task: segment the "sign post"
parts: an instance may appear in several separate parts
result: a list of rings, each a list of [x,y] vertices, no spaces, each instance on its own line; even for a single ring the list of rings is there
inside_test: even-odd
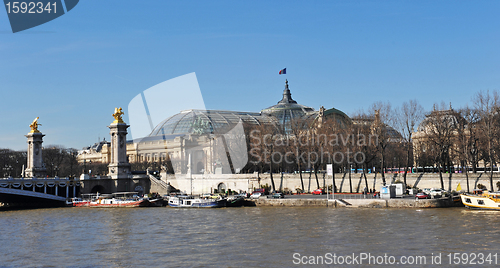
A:
[[[327,166],[327,175],[329,176],[333,176],[333,166],[334,165],[330,164],[325,165]],[[334,199],[334,194],[333,183],[332,186],[332,199]],[[328,198],[328,186],[327,188],[327,200]]]

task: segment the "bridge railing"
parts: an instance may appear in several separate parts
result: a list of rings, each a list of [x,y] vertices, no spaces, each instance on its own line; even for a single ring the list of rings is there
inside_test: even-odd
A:
[[[0,189],[5,191],[6,189],[10,189],[24,192],[28,192],[51,195],[64,198],[75,197],[79,191],[77,190],[81,184],[79,179],[62,178],[57,177],[53,178],[4,178],[0,179]],[[17,193],[23,195],[28,195],[28,193]]]

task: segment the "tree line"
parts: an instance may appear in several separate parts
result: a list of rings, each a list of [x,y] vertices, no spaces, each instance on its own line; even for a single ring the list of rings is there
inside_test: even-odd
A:
[[[493,189],[493,172],[498,170],[497,164],[500,159],[500,100],[497,92],[481,91],[474,95],[471,106],[455,109],[442,103],[434,105],[432,111],[426,113],[417,100],[410,100],[402,103],[399,107],[393,108],[389,102],[376,102],[365,112],[361,111],[353,115],[349,123],[341,122],[336,117],[311,121],[296,119],[291,120],[287,126],[281,128],[270,125],[247,126],[247,133],[254,133],[247,137],[249,156],[249,162],[246,167],[247,172],[299,173],[304,190],[303,173],[311,177],[314,173],[317,186],[320,186],[318,172],[326,170],[326,164],[333,164],[335,172],[380,172],[384,184],[386,171],[402,172],[405,185],[407,173],[428,171],[440,173],[441,188],[444,188],[443,173],[451,177],[454,172],[465,173],[468,181],[468,172],[476,172],[480,169],[489,172],[490,180],[490,189]],[[330,137],[334,140],[338,137],[342,137],[342,142],[332,145],[330,140],[323,137]],[[363,142],[359,137],[367,137],[371,135],[377,137],[369,142]],[[276,190],[273,177],[271,176],[272,187]],[[303,161],[304,154],[308,156],[307,161]],[[365,176],[365,184],[368,189],[368,184]],[[331,158],[322,157],[326,155]]]
[[[50,145],[43,148],[42,154],[42,158],[46,168],[48,177],[78,177],[83,171],[83,166],[78,164],[77,160],[78,150],[57,145]],[[26,169],[27,159],[27,151],[17,151],[9,149],[0,149],[0,166],[2,169],[2,177],[21,177],[24,169]]]
[[[320,116],[313,120],[294,118],[282,125],[263,124],[259,125],[244,124],[247,144],[248,163],[240,172],[245,173],[258,172],[263,173],[270,172],[272,189],[277,189],[273,176],[277,173],[298,173],[301,179],[302,191],[306,188],[302,176],[314,176],[317,188],[320,188],[318,172],[326,170],[326,164],[332,164],[336,173],[379,172],[385,184],[385,172],[396,170],[403,173],[403,180],[406,185],[406,174],[413,171],[425,171],[438,172],[444,189],[443,173],[449,176],[455,172],[476,172],[481,169],[490,173],[490,188],[493,189],[493,171],[498,169],[496,164],[500,159],[500,99],[497,92],[482,91],[475,94],[472,100],[472,105],[456,109],[443,103],[435,104],[431,112],[426,112],[417,100],[410,100],[402,103],[399,107],[393,108],[389,102],[374,102],[366,112],[360,111],[351,116],[350,122],[335,116]],[[107,171],[107,163],[77,163],[77,149],[48,145],[43,150],[43,158],[48,176],[74,177],[84,173],[95,175],[105,175]],[[26,163],[26,151],[15,151],[7,149],[0,149],[0,166],[3,177],[19,177]],[[132,164],[132,170],[159,169],[163,167],[168,173],[174,173],[172,165],[168,159],[157,163],[137,162]],[[365,175],[365,184],[368,189],[367,179]]]
[[[489,173],[490,189],[494,189],[493,184],[493,172],[498,170],[497,164],[500,159],[500,141],[499,137],[500,129],[500,100],[497,92],[481,91],[474,95],[471,106],[455,109],[448,107],[443,103],[434,105],[433,109],[427,116],[421,130],[423,138],[415,141],[416,152],[415,163],[420,166],[434,166],[440,175],[441,185],[444,189],[443,172],[448,173],[450,177],[455,171],[465,173],[468,181],[468,172],[476,173],[479,169]]]

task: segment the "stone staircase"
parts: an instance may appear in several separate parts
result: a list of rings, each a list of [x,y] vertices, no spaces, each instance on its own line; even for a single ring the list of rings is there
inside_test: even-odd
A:
[[[345,206],[351,206],[351,203],[348,202],[342,199],[335,199],[336,201],[337,202]]]
[[[164,194],[169,193],[172,187],[165,182],[157,178],[148,172],[147,175],[148,173],[149,180],[150,178],[152,189],[154,184],[155,186],[164,191],[157,191],[161,194]]]

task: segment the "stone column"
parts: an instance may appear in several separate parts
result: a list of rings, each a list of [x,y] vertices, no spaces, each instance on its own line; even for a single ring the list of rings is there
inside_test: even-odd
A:
[[[108,166],[108,175],[113,179],[125,179],[129,178],[130,170],[130,164],[128,161],[126,153],[126,142],[127,128],[129,127],[121,118],[122,113],[120,108],[120,113],[115,112],[115,121],[109,126],[110,130],[111,140],[111,156],[110,163]]]
[[[32,131],[26,135],[27,139],[28,146],[27,155],[27,167],[25,171],[26,177],[39,177],[41,178],[46,176],[46,169],[43,164],[42,155],[42,150],[43,134],[39,132],[34,132]]]

